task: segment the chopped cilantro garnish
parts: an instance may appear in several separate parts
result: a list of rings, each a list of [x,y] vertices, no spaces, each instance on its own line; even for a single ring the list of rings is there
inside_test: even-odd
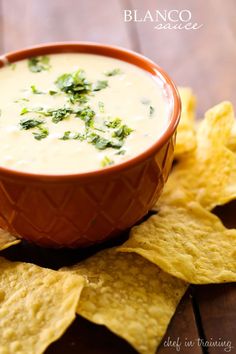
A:
[[[49,135],[49,132],[47,128],[40,126],[37,127],[38,131],[39,132],[33,132],[34,138],[37,140],[41,140],[45,138]]]
[[[52,122],[54,123],[58,123],[63,120],[69,117],[73,112],[74,111],[70,108],[64,107],[65,108],[53,109],[49,109],[47,112],[48,115],[52,117]]]
[[[93,127],[94,122],[93,119],[95,115],[95,112],[88,106],[84,108],[79,108],[78,110],[74,112],[78,118],[79,116],[79,118],[84,121],[86,126]]]
[[[71,95],[69,96],[69,100],[73,105],[76,102],[80,104],[84,104],[88,102],[88,97],[84,94],[77,94],[75,95]]]
[[[54,109],[50,109],[46,110],[42,107],[32,108],[34,109],[29,109],[26,107],[23,108],[20,114],[23,115],[25,114],[34,112],[44,116],[51,117],[52,117],[52,122],[54,123],[58,123],[63,120],[67,118],[72,114],[75,114],[77,118],[78,117],[85,122],[86,126],[88,126],[92,127],[93,125],[93,117],[95,116],[95,112],[88,106],[87,107],[79,108],[75,110],[69,107],[66,107]]]
[[[33,94],[42,94],[45,93],[37,89],[35,85],[31,85],[31,90]]]
[[[99,101],[98,104],[99,109],[100,113],[105,113],[105,107],[103,102]]]
[[[115,149],[119,149],[123,144],[125,142],[118,140],[111,140],[103,137],[95,133],[89,133],[87,137],[87,141],[93,144],[97,149],[102,150],[103,150],[110,147]]]
[[[119,151],[114,154],[116,155],[123,155],[127,152],[124,150],[119,150]]]
[[[23,107],[20,113],[20,115],[23,115],[30,112],[27,107]]]
[[[48,56],[40,56],[38,57],[33,57],[29,59],[28,60],[28,67],[31,72],[37,73],[45,70],[49,70],[51,66],[50,65],[50,60]]]
[[[71,131],[67,131],[63,133],[65,134],[60,138],[58,139],[63,140],[70,140],[71,138]]]
[[[101,162],[101,166],[103,167],[110,166],[114,164],[114,161],[112,160],[107,156],[105,156]]]
[[[95,127],[94,125],[93,129],[104,133],[107,132],[105,130],[98,127]]]
[[[47,113],[49,112],[43,109],[45,108],[41,107],[35,107],[30,109],[26,107],[23,107],[20,113],[20,115],[24,115],[28,113],[36,113],[40,114],[44,116],[48,116],[51,114]]]
[[[31,101],[27,98],[23,97],[24,98],[20,98],[14,101],[14,103],[27,102]]]
[[[63,95],[65,93],[72,105],[56,108],[32,107],[23,107],[20,113],[22,115],[30,113],[34,113],[40,116],[51,118],[53,123],[58,123],[69,117],[81,119],[84,123],[84,130],[80,132],[65,131],[63,135],[58,139],[62,140],[73,140],[86,141],[99,150],[103,150],[107,148],[111,148],[119,150],[117,154],[124,154],[126,150],[121,150],[126,138],[133,130],[123,123],[121,119],[117,117],[112,119],[109,117],[97,117],[102,119],[102,123],[96,117],[96,112],[90,106],[86,104],[90,96],[95,96],[95,92],[106,88],[108,85],[108,80],[99,80],[94,83],[90,83],[87,79],[83,70],[77,70],[76,72],[70,73],[66,73],[58,77],[55,83],[58,89],[45,92],[39,91],[35,85],[31,85],[31,89],[34,94],[43,94],[53,95],[58,94]],[[44,121],[39,119],[25,119],[20,122],[21,127],[26,130],[32,128],[36,128],[33,134],[36,140],[40,140],[46,138],[49,134],[48,129],[43,126]],[[38,72],[46,69],[42,68],[42,64],[48,64],[43,57],[37,57],[29,59],[29,67],[33,65],[33,71]],[[100,113],[105,113],[104,103],[99,100],[98,105]],[[121,72],[118,68],[106,74],[108,76],[116,75]]]
[[[122,72],[120,68],[115,68],[115,69],[105,72],[104,74],[109,77],[117,75],[122,74]]]
[[[149,116],[151,117],[154,113],[155,110],[153,106],[150,105],[149,108]]]
[[[111,128],[115,128],[119,127],[122,123],[122,120],[121,119],[117,117],[110,121],[106,121],[105,124],[107,127]]]
[[[21,129],[27,130],[33,128],[37,127],[43,123],[45,122],[43,120],[35,119],[23,119],[20,121],[20,125]]]
[[[108,82],[105,80],[99,80],[92,85],[92,90],[95,91],[99,91],[106,88],[108,86]]]
[[[122,126],[118,128],[118,129],[114,131],[113,136],[114,137],[118,137],[119,139],[123,139],[127,137],[127,136],[134,130],[130,128],[126,125],[122,125]]]
[[[81,100],[83,95],[86,94],[90,93],[91,89],[91,83],[87,80],[85,76],[85,72],[82,70],[78,70],[78,71],[71,73],[67,73],[60,76],[58,78],[55,83],[59,89],[69,95],[69,98],[72,104],[73,103]]]
[[[58,92],[53,90],[49,90],[49,95],[51,95],[52,96],[57,94]]]
[[[45,122],[43,120],[35,119],[23,119],[20,121],[20,125],[21,129],[28,130],[33,128],[37,128],[38,131],[34,132],[33,133],[35,139],[37,140],[41,140],[45,138],[49,135],[49,130],[41,125]]]
[[[63,140],[78,140],[82,141],[86,139],[85,135],[80,133],[74,133],[70,131],[66,131],[62,137],[58,139]]]

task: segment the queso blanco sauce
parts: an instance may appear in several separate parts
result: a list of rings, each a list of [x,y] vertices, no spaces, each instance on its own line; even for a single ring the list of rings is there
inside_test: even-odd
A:
[[[86,172],[102,168],[125,161],[141,153],[153,144],[163,133],[169,123],[170,105],[163,89],[163,84],[140,68],[117,59],[91,54],[68,53],[66,54],[54,54],[47,57],[39,57],[30,61],[23,60],[4,67],[0,69],[0,166],[22,171],[45,174],[62,174]]]

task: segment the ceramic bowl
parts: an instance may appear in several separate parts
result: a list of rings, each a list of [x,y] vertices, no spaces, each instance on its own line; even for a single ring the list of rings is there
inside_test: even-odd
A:
[[[161,193],[170,171],[173,159],[176,130],[180,116],[181,106],[177,89],[167,74],[151,60],[133,52],[113,46],[91,43],[61,43],[45,44],[9,53],[0,57],[0,66],[33,56],[57,53],[76,52],[98,54],[116,58],[133,64],[143,69],[162,80],[163,86],[167,93],[171,111],[170,123],[164,132],[151,147],[126,162],[103,169],[85,173],[61,175],[48,175],[27,173],[0,167],[0,226],[14,234],[24,239],[44,247],[67,247],[71,248],[88,246],[108,239],[117,236],[140,220],[154,205]]]

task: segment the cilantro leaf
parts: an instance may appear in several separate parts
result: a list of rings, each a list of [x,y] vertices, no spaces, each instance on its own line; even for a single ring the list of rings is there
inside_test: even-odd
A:
[[[116,128],[120,126],[122,122],[122,121],[121,119],[117,117],[110,121],[106,121],[105,124],[107,127],[112,128]]]
[[[23,119],[20,121],[20,125],[21,129],[25,130],[29,130],[29,129],[37,127],[43,123],[45,122],[43,120],[35,119]]]
[[[84,134],[78,133],[74,133],[70,131],[68,131],[64,132],[64,135],[60,138],[58,139],[63,140],[77,140],[84,141],[86,138]]]
[[[90,133],[87,138],[87,141],[91,143],[99,150],[103,150],[110,147],[115,149],[119,149],[123,144],[123,141],[118,140],[116,141],[105,138],[95,133]]]
[[[123,139],[130,135],[130,133],[134,130],[130,128],[126,125],[122,125],[122,126],[118,128],[118,129],[114,131],[113,136],[114,137],[118,137],[119,139]]]
[[[51,67],[50,62],[50,58],[47,56],[39,56],[37,57],[32,57],[28,59],[28,67],[30,71],[34,73],[38,73],[45,70],[49,70]]]
[[[119,150],[119,151],[114,154],[116,155],[123,155],[127,152],[124,150]]]
[[[95,115],[95,112],[89,107],[91,106],[87,106],[87,107],[77,109],[74,113],[76,114],[76,117],[78,117],[86,123],[84,124],[88,127],[93,127],[94,123],[94,121],[93,119]]]
[[[150,117],[154,114],[155,110],[153,106],[150,105],[149,108],[149,115]]]
[[[66,107],[62,108],[56,109],[49,109],[47,112],[48,115],[52,117],[52,122],[56,124],[65,119],[69,117],[73,112],[74,111],[70,108]]]
[[[38,132],[33,132],[34,138],[37,140],[41,140],[45,138],[49,135],[49,133],[48,129],[44,127],[38,126],[37,129],[38,127]]]
[[[31,85],[31,90],[33,94],[42,94],[45,93],[37,89],[35,85]]]
[[[20,115],[23,115],[30,112],[27,107],[23,107],[20,113]]]
[[[101,166],[104,167],[110,166],[114,164],[114,161],[107,156],[104,156],[103,160],[101,162]]]
[[[51,95],[52,96],[57,94],[58,92],[53,90],[49,90],[49,95]]]
[[[115,69],[105,72],[104,74],[109,77],[117,75],[122,74],[122,72],[120,68],[115,68]]]
[[[86,79],[84,70],[79,69],[75,72],[71,73],[66,73],[58,77],[55,83],[60,90],[68,95],[71,103],[75,103],[76,101],[85,100],[87,99],[83,96],[86,94],[90,93],[91,89],[91,83]]]
[[[93,84],[92,87],[93,91],[99,91],[106,88],[107,86],[108,88],[108,82],[105,80],[99,80]]]

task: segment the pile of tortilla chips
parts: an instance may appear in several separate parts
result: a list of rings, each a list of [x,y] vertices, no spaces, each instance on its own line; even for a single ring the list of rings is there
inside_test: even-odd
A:
[[[206,112],[205,117],[196,128],[195,119],[195,99],[190,88],[180,88],[183,110],[178,131],[175,155],[177,160],[163,193],[154,209],[157,213],[141,224],[131,230],[129,238],[122,246],[104,250],[72,267],[63,268],[58,271],[42,268],[32,264],[11,262],[0,257],[0,353],[10,354],[32,352],[36,354],[42,353],[48,345],[60,337],[73,320],[76,313],[97,324],[106,326],[113,332],[128,341],[140,354],[154,354],[164,335],[179,302],[190,283],[197,284],[232,282],[236,281],[236,229],[226,229],[219,218],[210,211],[216,206],[224,204],[236,197],[236,124],[232,105],[228,102],[223,102]],[[20,242],[7,233],[0,230],[0,250]]]

